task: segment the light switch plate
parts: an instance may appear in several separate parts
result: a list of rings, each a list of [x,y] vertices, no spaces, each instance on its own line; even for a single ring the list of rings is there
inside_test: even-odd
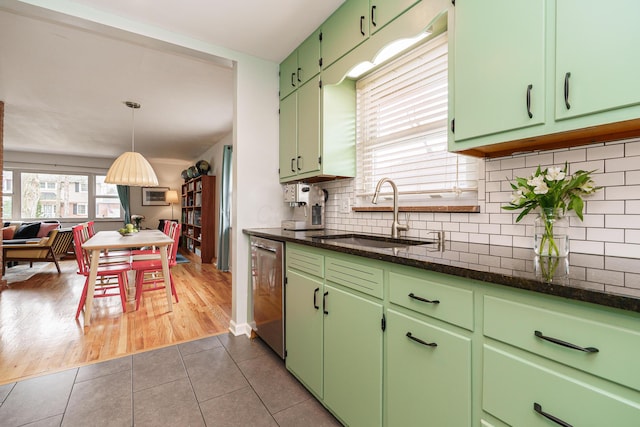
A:
[[[350,202],[348,198],[344,198],[346,199],[342,199],[340,203],[340,212],[344,214],[346,214],[350,213]]]

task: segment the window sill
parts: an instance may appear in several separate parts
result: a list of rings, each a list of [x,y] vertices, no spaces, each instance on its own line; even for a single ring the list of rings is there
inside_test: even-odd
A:
[[[399,212],[427,212],[450,213],[480,213],[480,207],[477,205],[468,205],[466,206],[401,206],[398,208]],[[352,207],[352,211],[357,212],[392,212],[393,208],[390,206],[382,206],[370,207],[364,206],[362,207]]]

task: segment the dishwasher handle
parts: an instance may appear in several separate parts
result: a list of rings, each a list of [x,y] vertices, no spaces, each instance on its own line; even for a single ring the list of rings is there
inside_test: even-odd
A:
[[[266,246],[258,243],[254,243],[253,246],[254,247],[258,249],[259,249],[270,252],[275,253],[277,252],[277,249],[272,247]]]

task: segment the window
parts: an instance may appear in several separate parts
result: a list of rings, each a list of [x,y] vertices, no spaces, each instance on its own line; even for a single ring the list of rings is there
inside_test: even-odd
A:
[[[444,197],[448,204],[455,204],[456,200],[477,198],[478,163],[475,158],[453,154],[447,151],[448,59],[447,34],[443,33],[424,43],[363,78],[357,82],[357,168],[356,191],[361,203],[368,203],[378,181],[384,177],[392,178],[397,185],[403,201],[421,205],[432,204],[436,201],[441,204]]]
[[[95,218],[120,218],[121,216],[120,202],[117,190],[117,185],[105,183],[104,181],[106,177],[102,175],[96,177],[95,186],[96,204],[95,202],[96,207]]]
[[[3,219],[11,219],[13,216],[12,212],[13,204],[12,202],[13,198],[13,171],[3,171],[2,187],[3,195],[2,199],[3,207]]]
[[[20,174],[21,180],[21,219],[58,218],[78,218],[87,219],[86,206],[88,202],[88,193],[79,193],[74,189],[87,185],[88,175],[66,175],[39,173],[30,173],[24,172]],[[84,212],[76,208],[78,204],[86,205]]]

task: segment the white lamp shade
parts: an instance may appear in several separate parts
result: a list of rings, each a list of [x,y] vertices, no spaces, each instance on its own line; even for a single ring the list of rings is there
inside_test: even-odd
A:
[[[179,201],[179,199],[178,194],[176,190],[169,190],[165,192],[165,202],[172,204],[180,202]]]
[[[105,183],[133,186],[158,186],[158,179],[153,169],[147,160],[140,154],[136,152],[125,152],[116,159],[109,169],[105,179]]]

